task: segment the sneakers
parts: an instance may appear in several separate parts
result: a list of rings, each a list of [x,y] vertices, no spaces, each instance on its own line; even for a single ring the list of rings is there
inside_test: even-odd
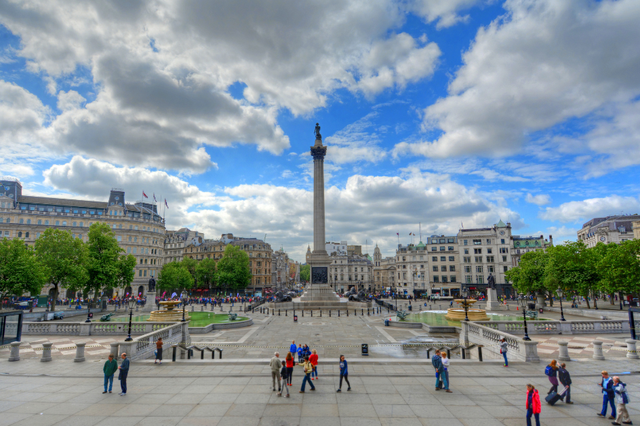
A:
[[[119,396],[125,396],[125,393],[120,393]]]
[[[315,388],[311,388],[310,391],[315,391],[316,389]]]
[[[341,391],[341,389],[336,390],[337,393],[340,393]]]
[[[347,390],[347,391],[351,391],[351,390],[350,386]]]
[[[445,391],[448,393],[452,393],[452,391],[448,389]]]
[[[596,414],[600,417],[604,417],[606,416],[600,413],[598,413]]]
[[[299,391],[299,393],[305,393],[305,391]]]

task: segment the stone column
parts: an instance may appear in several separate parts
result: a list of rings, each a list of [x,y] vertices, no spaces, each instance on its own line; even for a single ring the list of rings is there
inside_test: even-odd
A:
[[[559,353],[558,360],[561,361],[569,361],[571,360],[568,352],[568,342],[566,341],[560,341],[558,342],[559,346]]]
[[[324,186],[324,171],[323,166],[327,148],[322,146],[322,140],[318,138],[315,144],[310,150],[314,159],[314,248],[313,253],[324,252],[326,253],[325,224]]]
[[[120,343],[118,342],[114,342],[110,343],[110,354],[114,356],[114,359],[117,359],[119,355],[119,347]]]
[[[11,346],[10,356],[8,360],[9,362],[20,361],[19,350],[21,343],[22,342],[13,342],[12,341]]]
[[[86,342],[80,342],[76,343],[76,355],[74,359],[74,362],[84,362],[85,358],[84,354],[85,350]]]
[[[44,343],[43,344],[43,348],[42,357],[40,361],[43,362],[48,362],[52,361],[51,351],[52,343],[50,342],[46,342]]]
[[[537,348],[538,342],[536,341],[524,341],[523,339],[522,343],[524,344],[525,354],[525,361],[528,362],[540,362],[540,359],[537,352]]]
[[[592,344],[593,344],[594,350],[592,358],[598,360],[605,360],[602,349],[602,343],[604,342],[598,341],[593,341]]]
[[[636,349],[637,341],[632,339],[628,339],[626,340],[627,346],[627,353],[626,357],[630,359],[638,359],[640,358],[638,354]]]

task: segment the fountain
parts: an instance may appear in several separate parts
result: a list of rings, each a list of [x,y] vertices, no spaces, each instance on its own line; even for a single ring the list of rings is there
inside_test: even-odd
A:
[[[447,314],[445,316],[446,319],[454,321],[461,321],[465,320],[465,305],[467,309],[467,314],[470,321],[488,321],[491,319],[486,315],[486,310],[480,309],[471,309],[469,308],[478,301],[474,299],[455,299],[454,301],[462,307],[460,308],[451,308],[447,310]]]
[[[168,300],[170,301],[164,301],[158,302],[161,306],[161,310],[152,311],[147,321],[163,322],[178,321],[182,320],[183,311],[175,309],[177,305],[181,303],[181,301]],[[185,310],[185,315],[184,317],[186,321],[190,320],[189,314]],[[162,309],[163,307],[167,309]]]

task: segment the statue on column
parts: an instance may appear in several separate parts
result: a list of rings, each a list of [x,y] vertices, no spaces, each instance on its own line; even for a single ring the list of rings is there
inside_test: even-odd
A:
[[[156,281],[152,278],[148,280],[148,288],[149,286],[148,292],[154,292],[155,290]]]
[[[488,283],[488,288],[493,289],[495,289],[495,279],[493,275],[491,273],[488,277],[487,281]]]
[[[320,131],[321,127],[320,127],[319,123],[316,123],[315,129],[314,132],[315,136],[316,134],[316,139],[321,139],[322,137],[320,133]]]

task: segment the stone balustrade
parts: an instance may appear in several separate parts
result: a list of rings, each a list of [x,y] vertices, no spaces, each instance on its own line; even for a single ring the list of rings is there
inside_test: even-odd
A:
[[[527,330],[529,335],[544,334],[620,334],[630,333],[630,329],[628,321],[618,320],[597,320],[575,321],[539,320],[535,321],[531,320],[527,322]],[[514,334],[524,334],[524,321],[475,321],[474,323],[502,332]]]
[[[508,345],[508,353],[510,357],[523,361],[530,362],[540,362],[537,352],[537,342],[533,341],[526,341],[519,337],[495,329],[476,322],[461,321],[460,345],[467,347],[471,344],[483,345],[483,351],[487,351],[499,357],[500,346],[499,345],[501,339],[504,337]]]
[[[190,344],[190,340],[188,322],[180,322],[151,332],[135,338],[128,342],[124,341],[119,343],[118,356],[123,353],[127,353],[127,357],[131,360],[145,359],[152,356],[156,348],[156,342],[161,336],[164,344],[163,347],[168,347],[173,344],[180,343],[186,345]]]
[[[79,323],[49,322],[27,322],[23,323],[22,330],[22,335],[58,335],[79,336],[102,335],[120,335],[128,333],[128,322],[96,322],[87,323],[85,322]],[[132,335],[136,335],[145,334],[165,328],[175,324],[175,322],[132,322]]]

